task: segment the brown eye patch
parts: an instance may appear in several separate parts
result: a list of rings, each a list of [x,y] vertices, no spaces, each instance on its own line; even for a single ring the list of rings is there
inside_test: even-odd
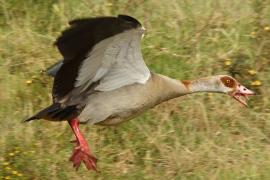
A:
[[[221,78],[222,83],[227,87],[231,88],[235,87],[236,83],[235,80],[230,77],[226,76],[225,76]]]

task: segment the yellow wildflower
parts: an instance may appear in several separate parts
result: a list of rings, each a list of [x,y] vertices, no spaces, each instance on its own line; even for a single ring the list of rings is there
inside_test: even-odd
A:
[[[250,35],[252,38],[256,38],[257,33],[253,31],[253,32],[250,33]]]
[[[20,152],[21,151],[17,150],[13,153],[17,154],[20,153]]]
[[[18,172],[14,170],[13,172],[12,170],[12,174],[17,175],[18,173]]]
[[[10,170],[12,168],[8,166],[4,168],[6,169],[4,170]]]
[[[255,86],[259,86],[262,85],[261,81],[257,80],[252,82],[251,81],[251,85]]]
[[[11,179],[10,176],[7,176],[3,179]]]
[[[27,79],[26,84],[31,84],[32,82],[32,80],[28,80]]]
[[[6,166],[10,164],[9,162],[3,162],[2,165]]]
[[[111,3],[108,3],[105,5],[110,7],[114,5]]]
[[[224,63],[227,67],[228,66],[231,65],[232,61],[231,63],[231,59],[227,58]]]
[[[20,173],[18,173],[18,174],[16,175],[20,177],[24,175]]]
[[[9,156],[14,156],[16,154],[12,153],[9,153]]]
[[[251,69],[252,70],[250,70],[247,72],[251,75],[253,75],[257,74],[257,71]]]
[[[265,26],[267,27],[264,27],[265,32],[266,31],[270,31],[270,27],[269,26]]]
[[[225,64],[227,66],[231,65],[231,61],[226,61]]]

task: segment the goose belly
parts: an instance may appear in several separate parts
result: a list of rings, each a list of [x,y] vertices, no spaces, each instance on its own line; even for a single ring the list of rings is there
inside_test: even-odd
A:
[[[139,104],[133,101],[134,102],[129,102],[129,103],[121,101],[121,99],[117,98],[110,98],[109,100],[102,102],[104,103],[99,103],[91,102],[93,103],[87,105],[78,118],[79,118],[80,122],[85,123],[95,124],[102,125],[115,125],[131,119],[134,118],[142,113],[148,109],[151,108],[151,103],[147,103]],[[112,100],[115,99],[115,101]]]
[[[123,116],[108,117],[108,118],[100,122],[96,123],[97,125],[108,126],[116,125],[121,123],[132,119],[136,117],[142,113],[144,112],[139,112],[132,114],[130,113],[129,115]]]
[[[102,92],[95,94],[91,95],[87,101],[87,104],[84,109],[81,113],[78,118],[81,123],[86,123],[104,125],[114,125],[131,119],[137,116],[155,105],[154,98],[151,98],[143,96],[140,91],[130,90],[128,91],[124,89],[122,91],[112,92]],[[132,94],[132,96],[129,95]]]

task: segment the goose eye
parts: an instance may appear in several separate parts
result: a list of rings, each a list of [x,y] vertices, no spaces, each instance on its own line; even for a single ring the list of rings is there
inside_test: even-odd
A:
[[[221,80],[225,86],[231,88],[235,87],[236,84],[234,80],[229,77],[225,77],[227,76],[223,77],[222,76]]]

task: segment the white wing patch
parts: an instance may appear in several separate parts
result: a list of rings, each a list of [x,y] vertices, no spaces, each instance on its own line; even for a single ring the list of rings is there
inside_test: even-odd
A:
[[[84,86],[87,88],[92,82],[100,81],[99,85],[94,89],[101,91],[109,91],[128,85],[135,83],[139,83],[144,84],[148,80],[150,76],[150,72],[145,63],[142,56],[140,48],[140,42],[143,31],[142,29],[132,29],[106,39],[100,42],[94,46],[89,55],[83,62],[79,71],[78,78],[77,76],[75,87]]]

